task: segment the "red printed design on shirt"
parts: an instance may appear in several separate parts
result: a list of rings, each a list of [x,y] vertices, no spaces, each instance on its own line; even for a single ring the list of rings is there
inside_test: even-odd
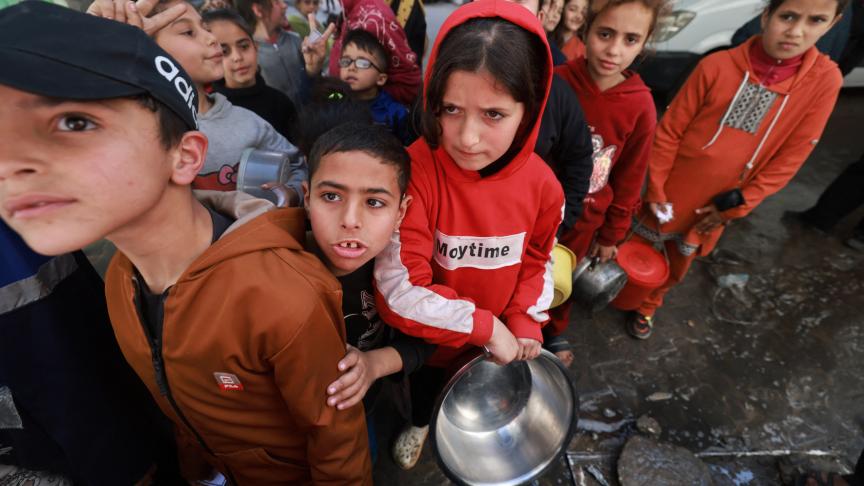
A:
[[[592,195],[607,185],[615,154],[617,150],[617,145],[611,145],[604,147],[604,141],[602,135],[595,133],[595,127],[589,126],[592,133],[593,161],[593,168],[588,193]]]

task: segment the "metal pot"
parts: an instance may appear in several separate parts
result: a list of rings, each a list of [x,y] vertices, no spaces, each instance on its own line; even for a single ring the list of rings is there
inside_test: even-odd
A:
[[[278,195],[274,191],[262,189],[260,185],[271,182],[285,182],[290,174],[289,154],[280,152],[260,150],[247,148],[242,153],[238,169],[237,190],[247,193],[256,197],[269,200],[278,205]]]
[[[440,467],[452,481],[466,485],[515,485],[525,483],[542,474],[566,449],[576,428],[578,401],[576,391],[567,371],[554,355],[544,349],[538,358],[528,361],[515,361],[505,366],[494,364],[480,354],[458,370],[438,398],[430,425],[433,447]]]
[[[574,271],[572,291],[573,298],[582,305],[593,312],[597,311],[607,306],[618,294],[626,284],[628,279],[626,272],[614,261],[610,260],[601,264],[598,257],[593,258],[585,258],[579,263]]]

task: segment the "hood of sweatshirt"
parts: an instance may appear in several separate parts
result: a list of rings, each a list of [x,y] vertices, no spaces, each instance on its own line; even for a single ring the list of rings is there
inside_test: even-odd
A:
[[[285,208],[277,209],[271,202],[237,191],[195,191],[195,195],[202,204],[228,217],[234,221],[218,240],[191,264],[181,279],[191,278],[222,262],[245,254],[279,248],[303,251],[302,243],[305,237],[305,211],[301,208]]]
[[[556,73],[563,77],[577,92],[594,96],[604,97],[608,100],[614,100],[615,98],[640,92],[650,92],[650,90],[645,84],[639,75],[633,71],[627,70],[622,73],[625,77],[625,80],[615,86],[604,91],[601,91],[591,76],[587,66],[587,58],[581,57],[569,62],[564,66],[560,66],[556,68]]]
[[[770,86],[771,90],[781,95],[787,95],[797,86],[802,83],[809,77],[822,77],[826,71],[832,70],[837,64],[832,62],[819,62],[820,58],[828,57],[812,47],[804,53],[797,73],[788,80]],[[751,48],[754,43],[761,42],[762,36],[754,36],[744,43],[744,49],[731,49],[727,51],[731,57],[735,65],[741,70],[741,74],[747,78],[757,78],[751,58]]]
[[[213,104],[205,113],[199,115],[199,120],[212,120],[226,116],[232,106],[230,102],[222,93],[214,92],[207,95],[210,100]]]
[[[464,5],[453,12],[445,21],[440,29],[431,52],[424,82],[424,101],[441,43],[451,30],[473,19],[484,18],[501,18],[511,22],[526,30],[538,38],[546,48],[546,55],[544,71],[544,83],[545,89],[542,95],[541,109],[536,119],[531,121],[532,125],[530,132],[524,144],[503,169],[486,178],[491,179],[507,177],[524,165],[533,153],[538,134],[543,111],[550,92],[553,64],[546,35],[538,19],[523,6],[506,0],[478,0]],[[480,174],[476,171],[467,171],[458,167],[440,146],[434,151],[448,174],[461,179],[480,179]]]

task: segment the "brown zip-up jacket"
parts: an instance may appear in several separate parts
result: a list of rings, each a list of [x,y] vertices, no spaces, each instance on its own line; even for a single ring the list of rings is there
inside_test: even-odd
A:
[[[110,318],[124,356],[152,393],[162,410],[175,423],[180,443],[194,449],[239,486],[287,484],[373,484],[363,406],[340,411],[326,405],[326,386],[338,378],[337,362],[345,355],[345,336],[339,283],[314,256],[301,250],[305,216],[300,209],[273,209],[270,203],[238,193],[199,193],[203,203],[236,220],[222,237],[197,258],[169,290],[165,299],[161,339],[146,331],[137,311],[134,265],[120,252],[114,257],[105,279]]]

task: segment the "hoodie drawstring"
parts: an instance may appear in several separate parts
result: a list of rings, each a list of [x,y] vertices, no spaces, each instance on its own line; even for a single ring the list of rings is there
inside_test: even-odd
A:
[[[745,75],[737,91],[721,120],[717,131],[711,140],[706,145],[702,147],[702,150],[706,149],[715,143],[723,130],[724,125],[741,94],[746,86],[749,79],[749,71],[745,71]]]
[[[771,133],[786,105],[790,96],[789,94],[785,95],[781,104],[771,123],[762,138],[751,158],[747,163],[744,170],[741,175],[741,180],[743,180],[747,172],[752,169],[757,157]]]

